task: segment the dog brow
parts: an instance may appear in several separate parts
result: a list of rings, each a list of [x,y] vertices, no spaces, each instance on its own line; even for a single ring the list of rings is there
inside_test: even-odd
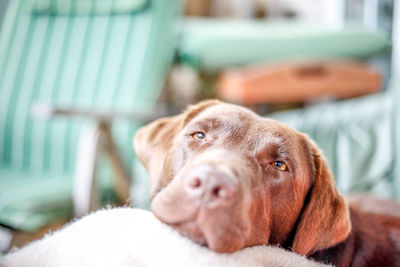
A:
[[[262,152],[267,148],[272,146],[273,145],[277,145],[278,147],[279,148],[285,146],[286,143],[287,145],[287,140],[279,136],[273,135],[275,134],[269,133],[271,134],[264,134],[255,138],[251,146],[251,147],[254,152],[254,154],[257,154]]]

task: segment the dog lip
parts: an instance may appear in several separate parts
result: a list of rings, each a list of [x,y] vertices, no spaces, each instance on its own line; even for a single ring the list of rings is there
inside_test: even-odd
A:
[[[193,213],[191,217],[184,216],[170,217],[163,212],[158,212],[161,210],[156,210],[152,208],[152,212],[155,217],[160,221],[165,224],[171,227],[179,233],[179,234],[204,247],[210,248],[209,243],[206,237],[206,235],[200,224],[198,222],[198,216],[200,212],[197,206],[197,211]]]
[[[176,223],[170,224],[168,224],[176,230],[182,235],[186,237],[192,241],[200,245],[209,248],[208,243],[205,235],[202,229],[196,220],[186,220]]]
[[[196,220],[192,220],[188,219],[189,220],[182,220],[177,222],[169,223],[168,224],[172,226],[180,226],[186,223],[196,222],[194,221]]]
[[[181,220],[181,219],[172,220],[164,218],[162,218],[164,217],[157,214],[158,213],[153,212],[154,216],[161,222],[165,224],[174,227],[172,226],[177,226],[194,221],[190,219],[188,219]]]
[[[195,221],[198,214],[198,209],[194,207],[190,211],[186,210],[183,210],[179,212],[177,211],[173,208],[171,210],[171,206],[167,205],[154,205],[154,201],[151,206],[151,210],[155,217],[162,222],[169,225],[172,225],[186,222]],[[160,204],[160,202],[157,203]]]
[[[245,246],[243,238],[236,238],[234,243],[229,242],[229,244],[225,242],[220,243],[219,237],[214,236],[214,231],[210,231],[210,227],[204,227],[203,223],[199,222],[199,217],[201,212],[196,214],[195,218],[186,219],[188,218],[183,218],[179,220],[175,220],[172,222],[168,222],[164,221],[155,214],[158,219],[163,223],[171,227],[175,230],[181,235],[189,239],[193,242],[199,245],[207,248],[215,252],[220,253],[228,253],[236,251],[244,247]],[[239,236],[243,237],[243,233],[246,232],[242,227],[236,227],[235,236],[239,237]]]
[[[203,227],[199,224],[197,220],[183,220],[183,221],[169,225],[183,236],[187,238],[201,246],[205,247],[215,252],[220,253],[230,253],[241,249],[245,246],[244,239],[242,238],[235,239],[235,242],[231,243],[221,243],[218,237],[213,236],[210,232],[207,233],[206,229],[201,228]],[[242,236],[244,230],[239,227],[236,231],[237,233],[241,232],[238,236]]]

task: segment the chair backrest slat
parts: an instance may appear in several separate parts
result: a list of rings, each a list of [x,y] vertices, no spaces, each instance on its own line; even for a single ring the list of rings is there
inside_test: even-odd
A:
[[[0,45],[0,58],[5,63],[0,65],[0,137],[1,165],[10,167],[11,163],[10,143],[11,139],[7,139],[10,135],[10,129],[6,130],[9,102],[13,100],[16,93],[12,86],[19,63],[19,57],[22,53],[23,47],[15,45],[15,40],[17,40],[25,37],[27,32],[29,19],[17,16],[12,20],[12,24],[5,23],[2,30],[6,36],[0,38],[2,42]],[[15,1],[14,3],[10,3],[10,8],[12,8],[12,14],[16,13],[21,9],[21,5]],[[6,13],[6,19],[11,19],[8,17]]]
[[[24,168],[24,161],[26,161],[25,153],[26,155],[30,151],[25,149],[25,133],[31,129],[25,127],[28,126],[26,122],[32,118],[26,115],[26,106],[27,107],[31,106],[32,97],[36,88],[34,86],[37,75],[37,70],[39,70],[40,60],[42,59],[43,49],[46,46],[44,42],[48,26],[48,20],[43,21],[38,21],[32,22],[33,29],[32,30],[30,44],[25,45],[26,50],[22,55],[25,59],[25,64],[19,72],[21,74],[16,76],[18,83],[13,86],[13,88],[24,88],[24,90],[19,90],[18,101],[17,99],[18,105],[10,106],[10,108],[14,108],[14,111],[10,110],[7,111],[15,113],[14,118],[8,115],[7,119],[13,119],[11,131],[13,134],[12,143],[11,145],[12,149],[11,154],[13,158],[12,162],[15,164],[14,168]],[[22,106],[24,108],[18,108]]]
[[[65,17],[54,19],[52,17],[48,17],[49,23],[53,25],[51,36],[48,37],[49,40],[47,56],[43,65],[43,69],[38,72],[40,83],[37,84],[37,94],[32,98],[32,102],[38,99],[43,102],[48,103],[54,103],[54,98],[53,98],[57,77],[58,77],[65,53],[63,47],[63,45],[67,37],[69,23],[69,18]],[[30,155],[31,161],[28,166],[32,169],[42,173],[49,164],[49,155],[48,138],[51,121],[47,121],[39,119],[33,119],[32,124],[32,133],[27,140],[31,148]]]

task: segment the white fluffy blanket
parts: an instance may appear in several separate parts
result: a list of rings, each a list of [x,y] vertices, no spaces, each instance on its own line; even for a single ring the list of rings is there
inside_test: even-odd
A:
[[[118,208],[99,211],[74,222],[51,234],[20,249],[14,250],[3,258],[1,266],[40,266],[44,267],[65,266],[71,267],[76,266],[172,266],[298,266],[323,266],[296,254],[276,247],[260,246],[244,249],[231,254],[218,254],[196,244],[188,239],[181,236],[171,228],[157,220],[150,212],[142,210],[129,208]]]

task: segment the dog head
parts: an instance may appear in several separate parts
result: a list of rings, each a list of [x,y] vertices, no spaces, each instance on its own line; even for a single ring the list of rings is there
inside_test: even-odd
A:
[[[170,225],[194,241],[208,247],[217,252],[232,252],[245,247],[264,244],[279,244],[290,247],[297,253],[305,255],[317,250],[324,249],[344,240],[350,232],[349,212],[346,203],[336,189],[334,180],[320,151],[308,137],[274,120],[260,117],[246,108],[213,100],[202,102],[188,108],[183,114],[158,120],[140,129],[134,140],[134,145],[137,155],[149,172],[151,188],[152,211],[162,221]]]

